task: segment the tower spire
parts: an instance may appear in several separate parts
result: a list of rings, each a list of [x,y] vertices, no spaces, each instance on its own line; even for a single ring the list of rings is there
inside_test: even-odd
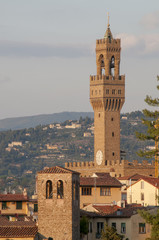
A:
[[[109,20],[110,20],[109,12],[107,13],[108,17],[107,29],[105,33],[104,38],[109,38],[111,42],[111,39],[113,39],[112,33],[111,33]]]
[[[108,15],[108,22],[107,27],[109,28],[110,27],[109,20],[110,19],[109,12],[107,13]]]

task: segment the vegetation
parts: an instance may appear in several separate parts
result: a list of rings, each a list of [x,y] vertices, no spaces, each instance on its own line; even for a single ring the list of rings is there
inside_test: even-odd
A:
[[[101,234],[101,240],[121,240],[123,239],[123,235],[119,235],[114,227],[109,227],[106,223],[104,227],[104,228]]]
[[[158,240],[159,238],[159,210],[156,211],[158,212],[153,214],[147,211],[143,210],[139,210],[139,213],[145,220],[147,224],[148,222],[151,226],[151,236],[150,238],[146,238],[146,240]]]
[[[156,148],[149,150],[140,150],[139,152],[139,156],[144,157],[152,158],[158,154],[158,150],[159,134],[159,111],[155,110],[156,111],[151,111],[147,109],[145,109],[143,110],[144,118],[143,117],[142,122],[147,128],[147,133],[145,134],[146,133],[137,132],[136,134],[137,138],[144,141],[147,140],[151,141],[156,143]],[[145,101],[149,106],[155,107],[159,107],[159,98],[154,98],[154,99],[150,96],[147,95]],[[157,85],[157,89],[159,90],[159,85]],[[159,80],[159,75],[157,78],[158,82]]]
[[[20,193],[25,186],[29,194],[33,194],[35,187],[35,174],[46,166],[56,166],[54,165],[64,166],[64,162],[83,161],[92,161],[94,152],[93,119],[88,117],[84,118],[80,117],[79,121],[75,120],[67,120],[60,124],[58,123],[47,125],[38,125],[37,127],[33,128],[18,130],[9,130],[0,132],[0,193],[6,189],[8,191],[14,190]],[[130,161],[133,160],[139,160],[140,158],[136,153],[140,148],[144,149],[147,145],[151,145],[154,143],[150,141],[143,141],[143,142],[136,140],[135,131],[146,131],[146,127],[142,123],[140,119],[143,114],[137,110],[136,112],[124,114],[121,115],[121,150],[126,150],[126,159]],[[81,124],[81,128],[66,128],[66,126],[70,126],[73,124]],[[14,142],[20,142],[21,146],[11,146],[9,145]],[[90,133],[90,137],[84,137],[84,132]]]
[[[87,235],[89,231],[89,222],[87,217],[86,216],[82,216],[82,218],[80,220],[80,231],[81,239],[83,239],[84,235]]]

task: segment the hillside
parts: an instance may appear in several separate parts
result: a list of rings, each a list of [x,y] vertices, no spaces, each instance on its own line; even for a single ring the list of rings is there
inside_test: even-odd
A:
[[[59,165],[64,166],[64,162],[83,161],[93,161],[94,147],[93,148],[94,136],[93,132],[94,128],[94,123],[93,118],[83,118],[81,116],[79,120],[67,120],[61,123],[43,125],[39,125],[33,128],[27,128],[20,130],[9,130],[0,132],[0,161],[1,165],[0,172],[0,191],[2,191],[6,188],[9,188],[21,191],[24,186],[28,189],[29,193],[33,193],[35,185],[35,178],[36,172],[47,166]],[[141,121],[142,113],[140,112],[134,112],[121,115],[121,149],[127,153],[125,159],[130,161],[136,159],[141,160],[141,158],[135,153],[140,149],[146,148],[147,145],[152,145],[152,142],[141,142],[136,139],[135,135],[135,131],[143,132],[146,130]]]
[[[0,120],[0,131],[7,130],[12,129],[10,130],[15,130],[27,128],[35,127],[39,125],[45,125],[53,123],[59,123],[63,122],[67,120],[79,120],[80,116],[84,118],[88,116],[88,117],[93,118],[94,113],[92,112],[60,112],[62,113],[46,114],[39,115],[33,116],[20,117],[12,118],[8,118]]]

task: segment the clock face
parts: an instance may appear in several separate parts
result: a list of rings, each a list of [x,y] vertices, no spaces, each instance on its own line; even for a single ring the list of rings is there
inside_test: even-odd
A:
[[[98,165],[102,165],[101,164],[103,160],[103,154],[101,150],[98,150],[96,154],[96,162]]]

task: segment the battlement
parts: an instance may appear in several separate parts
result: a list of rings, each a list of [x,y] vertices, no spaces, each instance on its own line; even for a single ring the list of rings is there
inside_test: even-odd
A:
[[[131,162],[130,162],[127,160],[117,160],[115,161],[107,161],[107,165],[106,163],[105,167],[113,167],[117,166],[115,167],[121,166],[119,167],[137,168],[135,167],[142,168],[140,167],[148,168],[153,167],[155,166],[155,162],[153,160],[150,164],[147,160],[143,160],[142,162],[138,162],[138,160],[134,160]],[[95,165],[93,161],[88,162],[88,161],[86,162],[66,162],[65,165],[66,168],[77,168],[75,167],[80,168],[80,167],[83,168],[83,167],[90,168],[95,167]],[[102,165],[103,170],[104,172],[104,169]],[[100,167],[99,165],[98,167]]]
[[[147,160],[143,160],[142,162],[137,161],[139,160],[134,160],[131,162],[130,162],[127,160],[122,160],[122,165],[123,163],[124,167],[128,167],[133,168],[133,167],[137,168],[135,167],[140,168],[145,168],[154,167],[155,166],[155,162],[153,160],[150,164]]]
[[[96,42],[96,48],[101,47],[101,45],[105,44],[105,45],[109,47],[109,46],[113,47],[111,46],[115,45],[113,46],[120,49],[120,39],[111,39],[111,43],[108,38],[104,38],[102,39],[97,39]]]
[[[108,75],[110,76],[102,75],[90,75],[90,85],[106,84],[116,84],[114,85],[118,84],[116,85],[121,84],[125,84],[125,75],[116,76]]]
[[[74,168],[79,167],[77,168],[82,167],[80,168],[87,167],[94,167],[94,162],[90,161],[91,162],[86,161],[88,162],[72,162],[74,163],[70,162],[66,162],[65,165],[66,168],[71,168],[74,167],[72,168],[76,167]]]

